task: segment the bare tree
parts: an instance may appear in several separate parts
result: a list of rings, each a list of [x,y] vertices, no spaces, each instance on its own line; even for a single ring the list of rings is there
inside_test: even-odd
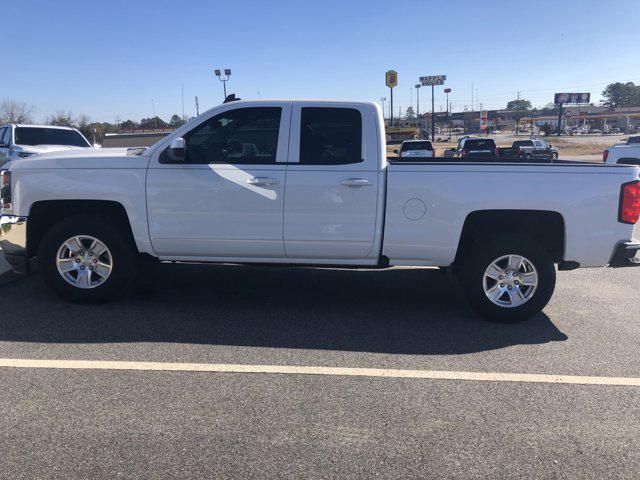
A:
[[[73,115],[71,111],[66,112],[62,111],[57,111],[56,114],[47,118],[47,124],[57,126],[64,126],[71,127],[75,125],[75,121]]]
[[[27,124],[32,123],[32,115],[35,110],[35,106],[30,106],[23,102],[19,102],[12,99],[5,99],[0,104],[0,124],[7,123],[18,123]]]

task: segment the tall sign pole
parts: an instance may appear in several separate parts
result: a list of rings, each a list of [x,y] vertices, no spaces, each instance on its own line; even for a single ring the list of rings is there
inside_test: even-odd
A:
[[[419,77],[420,82],[422,86],[432,86],[432,104],[431,121],[432,141],[435,141],[435,112],[434,93],[434,89],[436,85],[443,85],[446,79],[446,75],[437,75],[433,76],[423,76]]]
[[[397,72],[394,70],[390,70],[385,73],[386,86],[390,88],[390,126],[393,126],[393,89],[397,84]]]

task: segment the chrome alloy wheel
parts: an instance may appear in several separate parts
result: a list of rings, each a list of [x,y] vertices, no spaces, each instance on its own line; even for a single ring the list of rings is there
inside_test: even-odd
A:
[[[57,270],[64,280],[75,287],[85,289],[95,288],[103,284],[111,274],[113,267],[113,259],[111,253],[104,243],[94,237],[87,235],[79,235],[68,239],[59,247],[56,257]]]
[[[501,257],[493,261],[485,271],[483,278],[483,287],[486,295],[492,303],[501,307],[512,308],[523,305],[532,298],[538,286],[539,280],[537,270],[531,261],[521,255],[510,254]]]

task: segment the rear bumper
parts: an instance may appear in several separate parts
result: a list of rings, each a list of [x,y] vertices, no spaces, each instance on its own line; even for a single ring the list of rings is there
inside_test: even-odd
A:
[[[8,215],[0,215],[0,247],[7,261],[16,273],[28,273],[27,238],[27,217]]]
[[[629,241],[618,244],[614,251],[610,264],[610,267],[616,268],[629,267],[640,267],[640,241]]]

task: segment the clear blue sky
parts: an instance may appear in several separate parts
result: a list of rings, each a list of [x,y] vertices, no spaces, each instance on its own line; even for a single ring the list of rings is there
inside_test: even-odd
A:
[[[392,68],[398,71],[399,85],[394,91],[395,105],[406,109],[410,102],[410,92],[419,75],[446,74],[453,92],[451,98],[455,111],[471,103],[471,82],[478,90],[478,100],[487,108],[501,108],[520,91],[536,105],[546,105],[555,91],[590,91],[595,101],[606,84],[615,81],[640,81],[640,1],[557,0],[515,1],[331,1],[170,1],[114,0],[99,2],[60,0],[52,1],[0,0],[4,44],[0,74],[0,99],[10,98],[36,105],[38,121],[58,110],[70,110],[75,114],[88,114],[93,120],[113,121],[115,115],[136,120],[152,115],[152,99],[158,115],[166,119],[173,113],[181,114],[181,86],[184,82],[186,115],[195,114],[193,97],[198,94],[202,111],[220,102],[223,87],[213,75],[213,67],[233,68],[228,90],[244,98],[281,98],[299,97],[378,100],[389,93],[384,84],[384,72]],[[421,112],[431,99],[426,89],[421,89]],[[436,110],[445,105],[441,87],[436,96]]]

